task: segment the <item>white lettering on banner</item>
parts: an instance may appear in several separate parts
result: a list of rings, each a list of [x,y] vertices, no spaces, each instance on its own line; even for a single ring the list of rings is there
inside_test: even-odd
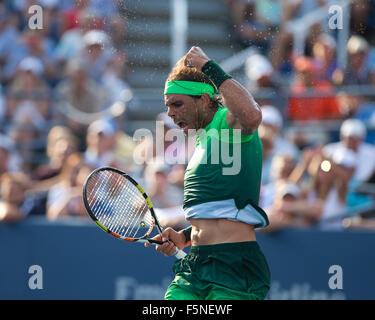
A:
[[[335,290],[339,289],[342,290],[343,288],[343,270],[341,266],[337,265],[333,265],[329,267],[328,273],[333,275],[329,278],[328,285],[331,290]]]
[[[313,289],[309,283],[292,283],[289,289],[282,287],[279,281],[272,282],[270,290],[267,298],[270,300],[346,300],[346,294],[342,291],[338,291],[330,292],[332,291],[319,290]]]
[[[30,274],[34,274],[29,278],[28,285],[31,290],[39,289],[38,290],[44,289],[43,288],[43,271],[40,265],[31,265],[28,270],[29,275]]]
[[[155,283],[142,283],[138,282],[136,278],[132,277],[125,276],[121,277],[117,277],[115,280],[115,293],[114,295],[116,300],[162,300],[167,289],[172,280],[172,279],[167,277],[162,279],[161,284]]]

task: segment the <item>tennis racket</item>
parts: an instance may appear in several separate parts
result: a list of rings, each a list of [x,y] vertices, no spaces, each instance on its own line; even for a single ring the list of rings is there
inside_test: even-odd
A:
[[[109,167],[103,167],[95,170],[88,176],[83,188],[83,196],[84,204],[89,215],[100,228],[116,238],[127,241],[132,242],[148,243],[161,246],[164,242],[148,238],[152,232],[155,226],[159,233],[162,233],[162,229],[157,219],[150,199],[140,185],[127,174],[117,169]],[[175,256],[179,259],[185,257],[186,253],[176,247],[176,251]]]

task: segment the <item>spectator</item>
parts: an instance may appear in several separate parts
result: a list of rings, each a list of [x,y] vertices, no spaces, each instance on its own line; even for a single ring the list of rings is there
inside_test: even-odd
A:
[[[305,150],[302,160],[291,174],[289,180],[300,185],[304,196],[308,203],[317,205],[317,208],[321,207],[321,214],[318,223],[318,228],[331,229],[342,229],[342,216],[345,212],[347,207],[347,197],[350,179],[352,178],[357,162],[355,153],[349,149],[343,149],[339,152],[329,155],[321,146],[313,149]],[[308,178],[304,179],[306,173],[308,173]]]
[[[288,102],[287,114],[289,119],[296,121],[316,120],[339,119],[342,117],[338,103],[334,95],[333,86],[328,81],[316,79],[316,67],[312,59],[303,56],[296,59],[295,63],[296,75],[296,79],[291,88],[291,95]]]
[[[74,153],[78,151],[78,145],[77,140],[72,133],[69,128],[62,126],[55,126],[49,131],[47,139],[47,143],[46,154],[48,158],[48,163],[40,165],[33,170],[32,177],[33,181],[45,181],[50,183],[43,183],[47,186],[44,188],[48,188],[57,180],[52,179],[60,174],[64,164],[69,156]]]
[[[342,125],[340,131],[340,142],[328,144],[323,150],[326,156],[333,158],[339,156],[348,150],[353,153],[356,160],[353,174],[348,182],[347,198],[346,198],[348,209],[372,201],[371,197],[357,193],[356,189],[360,184],[369,180],[375,170],[375,147],[371,144],[365,143],[364,140],[366,136],[366,129],[364,125],[360,120],[354,119],[347,119]]]
[[[269,60],[265,56],[258,54],[254,54],[247,58],[245,66],[245,71],[247,78],[247,87],[250,92],[256,96],[257,100],[260,105],[265,104],[270,104],[272,99],[274,95],[278,93],[278,84],[276,80],[276,74]],[[268,99],[266,95],[270,97]]]
[[[112,104],[119,102],[124,103],[131,108],[136,107],[135,104],[136,100],[134,99],[134,95],[132,89],[124,79],[126,70],[126,56],[124,53],[118,52],[109,60],[101,78],[101,82],[103,87],[108,93],[109,99],[109,103]]]
[[[50,103],[49,99],[50,92],[48,87],[42,78],[43,76],[44,69],[43,65],[39,59],[35,57],[27,57],[21,61],[18,68],[18,72],[8,89],[6,96],[6,108],[5,119],[10,123],[31,123],[40,130],[44,130],[47,125],[47,121],[50,115]]]
[[[288,23],[295,19],[299,19],[314,10],[319,6],[323,6],[326,2],[323,0],[313,0],[309,1],[293,0],[282,1],[282,6],[283,10],[281,23],[275,38],[268,53],[271,62],[276,72],[279,72],[284,78],[286,77],[289,79],[293,71],[294,48],[293,47],[293,34],[288,29]],[[320,30],[319,24],[313,24],[307,33],[307,37],[305,43],[307,54],[316,35]]]
[[[287,154],[282,155],[274,155],[271,167],[270,182],[263,184],[261,191],[260,200],[261,207],[269,208],[271,205],[275,200],[276,191],[279,185],[283,184],[288,181],[291,174],[296,166],[296,159]]]
[[[319,220],[322,213],[322,207],[321,202],[317,202],[311,203],[302,198],[300,188],[296,185],[290,182],[284,182],[279,185],[275,191],[275,199],[271,206],[266,209],[270,223],[268,227],[264,229],[264,232],[274,232],[286,228],[294,227],[301,228],[306,228],[311,226]]]
[[[359,111],[363,97],[360,96],[355,94],[352,94],[344,92],[340,92],[337,94],[337,98],[339,105],[341,113],[346,117],[344,118],[350,118],[355,117],[355,116]]]
[[[187,222],[184,216],[182,207],[183,197],[183,190],[169,183],[168,179],[168,175],[170,171],[170,167],[163,162],[156,158],[147,164],[144,174],[145,187],[153,205],[155,207],[156,213],[161,224],[165,227],[174,227],[180,229],[187,226]]]
[[[80,52],[78,56],[80,59],[82,64],[85,69],[91,80],[101,83],[102,77],[110,61],[113,59],[114,53],[111,51],[112,47],[111,41],[107,33],[103,31],[99,30],[89,30],[82,38],[83,48]]]
[[[17,154],[13,140],[7,136],[6,135],[0,134],[0,175],[7,172],[15,172],[19,170],[22,164],[22,160],[20,156]]]
[[[355,85],[368,84],[375,85],[375,72],[374,53],[370,49],[368,42],[362,37],[357,35],[352,35],[347,43],[348,59],[348,65],[342,78],[343,78],[342,83],[345,85]]]
[[[10,80],[13,73],[15,67],[17,67],[13,65],[11,66],[7,63],[12,55],[17,54],[17,46],[19,35],[19,31],[17,28],[18,20],[15,14],[10,12],[6,12],[6,10],[4,7],[4,3],[1,3],[0,6],[1,11],[0,16],[0,65],[2,66],[1,79],[1,84],[6,84]]]
[[[135,146],[134,141],[128,136],[120,130],[117,127],[113,120],[109,119],[102,119],[94,122],[90,125],[87,131],[87,148],[84,153],[84,158],[87,163],[93,167],[108,166],[118,167],[123,170],[132,168],[133,162],[133,153]]]
[[[79,10],[76,9],[63,12],[63,18],[65,26],[66,31],[62,35],[56,47],[54,54],[56,58],[62,66],[69,60],[76,58],[82,48],[83,37],[88,31],[101,28],[101,23],[98,18],[93,12],[88,9],[83,9]],[[79,21],[76,25],[75,21]]]
[[[82,198],[82,190],[85,179],[93,169],[91,166],[87,165],[80,154],[75,153],[69,156],[67,160],[64,164],[63,168],[59,177],[59,182],[52,186],[48,192],[46,208],[47,206],[47,217],[52,220],[71,216],[80,217],[87,217],[86,209],[85,209]]]
[[[73,133],[80,141],[80,149],[84,148],[85,144],[84,138],[87,130],[87,117],[77,116],[77,112],[73,110],[77,110],[79,115],[81,113],[92,114],[101,111],[107,103],[107,94],[105,90],[100,87],[93,81],[89,77],[87,73],[79,60],[71,60],[67,66],[67,79],[59,84],[56,90],[57,96],[60,102],[59,106],[60,110],[64,113],[63,118],[63,123],[71,129]]]
[[[270,105],[266,105],[261,107],[262,113],[262,125],[269,128],[273,132],[275,140],[275,153],[277,154],[284,153],[288,153],[295,157],[298,157],[299,152],[295,145],[289,141],[284,138],[282,133],[283,127],[283,120],[281,112],[275,107]]]
[[[104,166],[108,165],[114,161],[114,148],[116,144],[116,135],[117,131],[114,125],[111,121],[107,120],[97,120],[90,125],[87,130],[87,134],[86,138],[87,142],[87,149],[85,150],[84,157],[85,161],[94,167]]]
[[[354,118],[364,122],[362,123],[371,128],[375,125],[375,103],[372,97],[367,97],[354,92],[340,92],[337,96],[339,103],[341,112],[345,115],[345,118]],[[366,138],[365,142],[372,144],[375,142],[375,133],[372,129],[366,134]]]
[[[231,5],[231,17],[234,28],[235,37],[240,45],[245,47],[250,46],[254,46],[258,47],[261,51],[263,53],[267,52],[271,38],[272,32],[271,34],[272,25],[267,25],[263,22],[259,20],[257,13],[256,6],[256,0],[234,0]],[[278,7],[278,2],[274,4]]]
[[[348,119],[343,122],[340,129],[340,141],[326,145],[323,149],[325,155],[330,158],[334,158],[338,154],[342,153],[346,150],[350,150],[355,153],[356,163],[355,170],[353,178],[360,182],[367,180],[375,169],[375,149],[373,145],[364,142],[367,130],[364,124],[359,119]]]
[[[327,190],[323,208],[322,219],[318,226],[324,229],[330,229],[335,228],[342,229],[343,227],[342,223],[343,217],[347,209],[348,205],[348,193],[350,180],[352,179],[357,163],[356,155],[352,150],[346,149],[339,153],[336,153],[331,160],[322,160],[326,162],[321,164],[321,170],[320,175],[323,175],[322,171],[324,171],[327,176],[327,181],[324,177],[322,183],[326,184],[320,188],[324,192]],[[327,189],[327,185],[331,187]],[[327,165],[329,161],[330,165]]]
[[[0,222],[10,223],[19,221],[24,219],[30,215],[39,215],[44,214],[45,210],[43,203],[36,198],[28,196],[26,192],[30,184],[29,178],[21,172],[17,172],[13,173],[4,173],[0,179],[1,190],[0,205]]]
[[[27,188],[28,183],[27,178],[19,173],[14,173],[12,174],[8,173],[4,173],[1,177],[1,189],[0,212],[0,221],[8,223],[18,221],[23,219],[24,215],[20,209],[21,206],[24,201],[24,194]]]
[[[272,152],[274,148],[274,134],[272,130],[271,132],[271,129],[264,127],[266,126],[262,126],[258,129],[258,133],[262,143],[263,149],[263,171],[265,167],[265,163],[270,163],[269,160],[270,156],[272,156]],[[269,175],[267,172],[267,176]]]
[[[340,103],[347,112],[349,118],[354,118],[358,119],[364,123],[368,127],[373,128],[375,125],[375,100],[371,97],[367,97],[355,94],[348,94],[342,93],[340,96]],[[365,141],[373,145],[375,141],[375,131],[370,129],[367,133]]]
[[[14,147],[19,155],[23,160],[21,170],[27,174],[31,174],[31,173],[42,157],[44,150],[44,140],[41,133],[36,126],[31,123],[25,122],[27,123],[17,123],[13,125],[9,128],[9,135],[12,139],[14,143]]]
[[[33,57],[39,60],[43,67],[43,80],[47,79],[53,81],[56,77],[53,54],[53,44],[49,40],[40,33],[35,30],[31,30],[26,27],[21,33],[15,43],[11,44],[12,50],[12,54],[8,56],[4,69],[4,75],[6,83],[8,83],[13,80],[14,76],[16,75],[17,69],[22,60],[26,59],[28,57]]]
[[[314,64],[317,65],[317,79],[330,82],[334,84],[338,83],[341,80],[337,77],[340,77],[340,70],[336,61],[336,41],[333,37],[325,33],[318,36],[317,40],[313,47]]]
[[[262,122],[259,130],[263,130],[264,127],[269,130],[273,137],[273,148],[265,160],[263,164],[262,175],[262,183],[266,184],[271,181],[270,172],[271,168],[271,164],[275,156],[280,155],[288,155],[297,160],[299,156],[299,151],[297,147],[292,143],[285,139],[282,134],[283,123],[282,114],[276,107],[267,105],[261,107],[262,113]]]
[[[147,164],[147,166],[144,175],[144,179],[146,184],[146,188],[154,207],[159,208],[168,208],[177,206],[182,204],[183,198],[183,194],[175,187],[168,183],[168,175],[170,171],[169,166],[164,163],[156,158]]]

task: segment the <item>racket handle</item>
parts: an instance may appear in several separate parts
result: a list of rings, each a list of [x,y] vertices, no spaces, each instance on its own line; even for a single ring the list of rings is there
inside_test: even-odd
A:
[[[179,249],[176,247],[175,255],[177,259],[181,259],[185,257],[187,254],[183,251]],[[143,240],[143,239],[141,240],[147,242],[154,245],[161,245],[165,242],[161,241],[152,239]],[[140,240],[138,240],[138,241],[142,241]]]
[[[177,259],[181,259],[185,257],[187,254],[183,251],[177,248],[176,249],[175,255]]]

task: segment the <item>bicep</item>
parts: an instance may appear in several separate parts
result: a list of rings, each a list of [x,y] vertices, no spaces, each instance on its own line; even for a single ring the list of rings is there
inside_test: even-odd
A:
[[[228,110],[226,117],[226,121],[229,127],[233,129],[240,129],[242,134],[251,135],[255,133],[257,129],[257,127],[251,128],[246,127],[246,129],[242,124],[241,126],[241,121],[236,117]]]

